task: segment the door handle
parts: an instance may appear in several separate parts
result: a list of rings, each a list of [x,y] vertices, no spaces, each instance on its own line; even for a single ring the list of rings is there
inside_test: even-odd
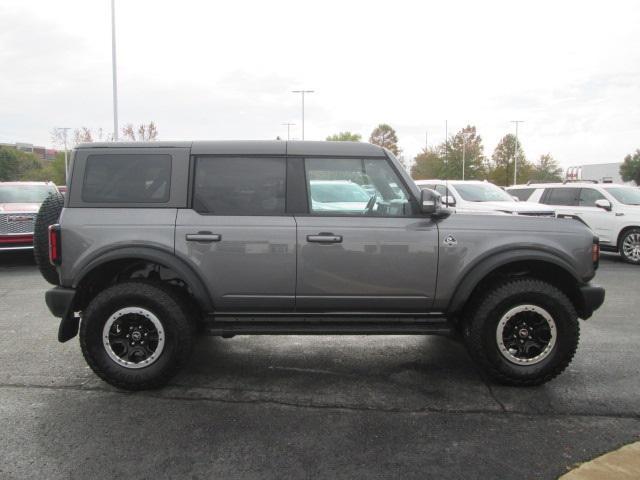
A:
[[[185,234],[186,241],[201,242],[206,243],[217,242],[221,240],[221,235],[217,234],[213,234],[209,232],[200,232],[196,234]]]
[[[314,243],[342,243],[342,235],[326,234],[322,233],[317,235],[307,235],[307,241]]]

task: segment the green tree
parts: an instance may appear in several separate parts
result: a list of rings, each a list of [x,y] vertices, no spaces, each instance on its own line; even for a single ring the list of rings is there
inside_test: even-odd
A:
[[[528,179],[533,182],[557,182],[562,180],[562,173],[563,171],[551,154],[547,153],[548,154],[541,155],[538,161],[530,168],[530,175]]]
[[[29,169],[22,174],[20,180],[36,181],[50,181],[58,185],[65,185],[65,175],[64,152],[58,152],[52,161],[39,162],[37,167]]]
[[[369,142],[387,149],[395,155],[399,154],[400,150],[398,146],[398,139],[395,131],[389,124],[379,124],[372,132],[369,139]]]
[[[506,186],[511,185],[513,181],[514,163],[514,155],[516,144],[516,139],[514,134],[506,134],[500,141],[492,154],[488,179],[497,185]],[[531,175],[531,164],[527,161],[520,141],[518,141],[517,160],[517,184],[525,183]]]
[[[343,131],[345,132],[340,132],[336,134],[328,136],[325,141],[350,141],[357,142],[361,141],[362,136],[359,134],[353,133],[349,131]]]
[[[439,147],[426,149],[414,158],[414,163],[411,169],[411,177],[416,180],[425,179],[437,179],[442,177],[442,173],[444,169],[444,161]]]
[[[442,174],[444,178],[453,179],[463,179],[463,153],[464,155],[464,180],[471,180],[484,179],[486,174],[485,167],[486,159],[484,155],[484,150],[481,137],[477,135],[475,126],[467,125],[450,138],[446,149],[444,163],[444,170]]]
[[[0,149],[0,181],[12,181],[21,180],[27,171],[39,168],[40,164],[40,160],[34,154],[18,150],[12,147],[1,146]]]
[[[620,167],[619,173],[624,181],[635,181],[636,185],[640,185],[640,149],[636,149],[636,150],[633,154],[629,154],[625,157],[623,162]]]

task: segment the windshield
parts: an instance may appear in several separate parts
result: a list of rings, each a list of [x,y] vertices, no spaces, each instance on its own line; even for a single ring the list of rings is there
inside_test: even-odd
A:
[[[624,204],[629,205],[640,205],[640,190],[636,188],[628,187],[616,187],[614,188],[606,188],[606,191],[610,193],[616,200]]]
[[[511,196],[496,186],[490,183],[484,183],[480,184],[453,184],[453,185],[459,194],[464,200],[474,202],[506,201],[513,202],[514,200]]]
[[[353,202],[367,202],[371,198],[364,189],[356,184],[351,182],[337,183],[321,183],[310,181],[311,192],[311,196],[314,201],[324,203]]]
[[[0,203],[42,203],[50,193],[56,192],[54,186],[44,185],[0,185]]]

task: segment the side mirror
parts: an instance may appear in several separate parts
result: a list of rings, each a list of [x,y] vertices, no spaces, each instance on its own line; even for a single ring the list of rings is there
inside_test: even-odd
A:
[[[440,195],[433,190],[427,189],[422,189],[420,199],[420,211],[424,214],[439,218],[444,218],[450,215],[451,211],[445,208],[443,208]]]
[[[456,201],[454,197],[450,195],[447,195],[443,197],[443,202],[442,202],[444,205],[449,207],[454,206],[456,205]]]
[[[441,205],[440,196],[438,193],[433,190],[429,189],[421,189],[420,206],[420,210],[422,213],[430,215],[435,213],[437,210],[439,205]]]
[[[610,201],[605,199],[599,199],[595,201],[595,206],[599,208],[601,208],[607,211],[611,211],[612,209],[612,205]]]

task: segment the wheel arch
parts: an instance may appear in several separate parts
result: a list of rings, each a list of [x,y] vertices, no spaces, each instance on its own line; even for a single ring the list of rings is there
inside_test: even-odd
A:
[[[474,266],[464,276],[458,285],[447,309],[448,313],[457,315],[463,312],[483,290],[497,282],[509,278],[524,276],[534,277],[548,282],[559,289],[568,296],[579,314],[586,311],[583,298],[578,287],[584,283],[575,272],[569,263],[560,257],[545,252],[532,250],[520,250],[499,253],[484,259]]]
[[[75,277],[72,286],[81,294],[73,301],[77,305],[81,305],[87,301],[81,293],[86,291],[90,297],[92,281],[102,281],[110,275],[117,275],[130,268],[136,271],[135,267],[139,269],[157,266],[164,268],[174,276],[175,280],[181,281],[187,286],[189,294],[195,299],[198,306],[202,312],[213,312],[213,303],[205,282],[197,272],[185,262],[177,257],[170,251],[159,248],[147,246],[143,247],[131,246],[114,248],[107,252],[101,252],[86,263]]]

